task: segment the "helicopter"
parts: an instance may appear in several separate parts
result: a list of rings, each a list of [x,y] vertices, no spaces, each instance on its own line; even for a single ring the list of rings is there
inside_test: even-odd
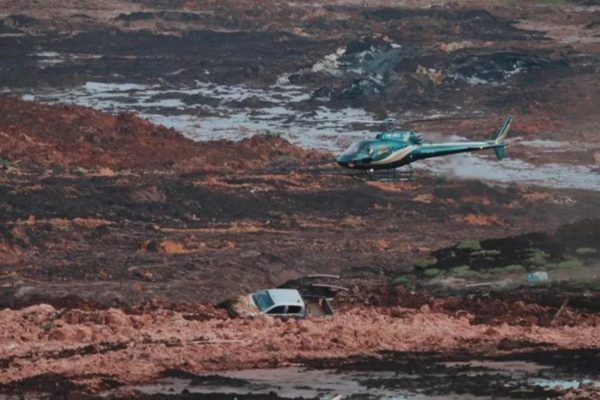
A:
[[[484,141],[447,142],[435,143],[424,143],[422,137],[414,131],[402,131],[378,133],[374,139],[363,140],[352,143],[346,150],[337,157],[336,162],[342,167],[354,170],[361,170],[371,172],[378,170],[395,170],[399,167],[406,165],[410,166],[410,173],[412,178],[412,162],[423,159],[459,153],[493,149],[498,160],[502,160],[505,153],[504,149],[507,144],[505,141],[513,118],[509,116],[500,129],[492,139]]]

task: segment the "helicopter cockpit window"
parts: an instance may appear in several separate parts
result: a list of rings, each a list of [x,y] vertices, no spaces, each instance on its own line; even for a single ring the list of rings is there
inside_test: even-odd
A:
[[[369,156],[373,155],[374,151],[374,148],[371,146],[369,146],[367,152],[367,153]]]
[[[360,142],[354,142],[341,154],[346,155],[352,155],[358,152],[360,149],[362,145],[362,143]]]

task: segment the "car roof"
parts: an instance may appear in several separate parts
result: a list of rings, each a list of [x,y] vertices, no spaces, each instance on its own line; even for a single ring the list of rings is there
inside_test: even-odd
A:
[[[267,291],[270,296],[275,306],[280,305],[303,305],[303,301],[298,291],[294,289],[270,289]]]

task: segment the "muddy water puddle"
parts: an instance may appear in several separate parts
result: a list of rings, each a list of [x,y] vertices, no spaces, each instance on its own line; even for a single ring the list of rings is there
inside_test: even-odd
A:
[[[340,148],[339,137],[358,139],[372,134],[371,128],[385,122],[379,120],[363,109],[350,107],[334,110],[318,104],[306,104],[311,97],[310,93],[298,86],[290,85],[275,85],[265,88],[255,88],[243,85],[226,86],[199,82],[194,87],[176,88],[165,88],[158,85],[88,82],[84,86],[62,91],[27,93],[22,96],[27,100],[39,100],[51,103],[72,103],[110,112],[135,112],[155,123],[179,130],[183,134],[195,140],[213,140],[224,139],[237,140],[262,132],[278,134],[295,143],[305,147],[336,151]]]
[[[26,99],[54,103],[61,102],[78,104],[110,112],[135,112],[155,123],[174,128],[195,140],[231,139],[236,140],[251,136],[259,132],[277,134],[303,147],[321,149],[338,153],[353,141],[373,136],[386,121],[377,118],[372,114],[361,108],[332,109],[311,98],[310,92],[300,86],[290,85],[274,85],[263,89],[242,85],[227,86],[199,82],[193,87],[169,88],[158,85],[89,82],[85,85],[69,90],[21,94]],[[433,159],[415,164],[416,168],[442,176],[450,176],[462,179],[474,179],[503,184],[526,184],[565,189],[600,190],[600,173],[597,165],[587,165],[543,163],[544,154],[572,150],[579,148],[570,142],[557,142],[541,138],[520,141],[516,138],[515,143],[526,148],[528,152],[539,155],[537,164],[510,157],[510,148],[504,161],[498,162],[484,154],[465,154]],[[465,140],[458,136],[447,137],[425,134],[427,140]]]
[[[543,398],[552,397],[566,390],[585,387],[600,388],[600,376],[574,376],[565,371],[557,373],[547,365],[521,360],[480,360],[453,362],[430,362],[422,360],[418,365],[400,363],[396,369],[389,365],[373,363],[368,365],[338,369],[308,369],[298,366],[274,369],[253,369],[212,374],[193,375],[181,372],[181,377],[173,370],[168,377],[146,384],[133,387],[136,391],[146,395],[190,393],[213,393],[238,395],[275,393],[280,398],[304,398],[331,399],[337,396],[347,399],[414,399],[437,398],[441,399],[498,398]]]

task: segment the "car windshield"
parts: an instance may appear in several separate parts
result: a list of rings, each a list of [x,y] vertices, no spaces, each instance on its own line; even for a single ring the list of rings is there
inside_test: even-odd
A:
[[[260,291],[253,294],[253,298],[254,302],[258,307],[261,311],[263,311],[274,305],[274,303],[270,295],[269,295],[267,291]]]

